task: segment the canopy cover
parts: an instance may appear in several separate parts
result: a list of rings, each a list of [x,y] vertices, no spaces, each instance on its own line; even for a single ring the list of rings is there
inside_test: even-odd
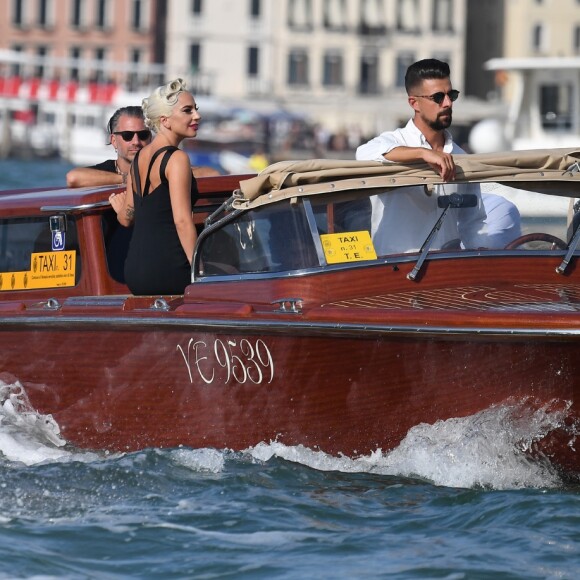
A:
[[[247,209],[288,198],[335,192],[370,189],[381,189],[415,185],[430,186],[443,183],[438,173],[426,163],[405,164],[389,162],[314,159],[299,161],[282,161],[269,166],[257,176],[241,182],[240,189],[234,193],[233,208]],[[515,151],[481,154],[462,154],[453,156],[457,167],[455,183],[480,182],[499,182],[522,188],[527,187],[536,191],[572,197],[580,197],[580,149],[538,149],[523,151]]]

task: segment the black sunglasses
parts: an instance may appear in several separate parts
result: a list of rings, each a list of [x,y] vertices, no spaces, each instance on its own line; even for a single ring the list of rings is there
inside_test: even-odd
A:
[[[119,135],[125,142],[129,142],[133,140],[133,139],[136,134],[140,141],[145,141],[150,139],[151,135],[151,131],[147,129],[146,130],[132,131],[121,131],[113,132],[114,135]]]
[[[437,92],[431,95],[415,95],[416,98],[426,98],[431,100],[437,104],[441,105],[447,95],[452,102],[456,101],[460,93],[458,90],[452,90],[446,93],[444,92]]]

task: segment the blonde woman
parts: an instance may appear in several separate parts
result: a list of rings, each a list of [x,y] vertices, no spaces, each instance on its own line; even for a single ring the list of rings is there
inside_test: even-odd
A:
[[[191,264],[197,236],[193,219],[192,208],[198,197],[197,184],[193,176],[188,155],[177,147],[183,140],[197,136],[201,116],[193,96],[188,92],[182,79],[176,79],[165,85],[157,88],[142,104],[146,126],[157,133],[152,142],[136,154],[128,177],[126,193],[111,196],[110,200],[120,223],[126,226],[134,224],[134,230],[125,264],[125,280],[131,292],[137,295],[174,294],[183,294],[191,278]]]

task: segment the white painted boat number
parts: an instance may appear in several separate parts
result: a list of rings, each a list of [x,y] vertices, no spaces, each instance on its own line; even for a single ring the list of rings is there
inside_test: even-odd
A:
[[[193,383],[193,375],[197,374],[207,384],[213,383],[218,368],[226,370],[225,384],[229,383],[231,379],[241,384],[248,382],[259,384],[264,382],[271,383],[274,377],[274,362],[270,350],[263,340],[258,339],[254,342],[247,339],[237,340],[214,339],[213,344],[191,338],[185,350],[181,345],[177,345],[177,349],[181,354],[188,371],[190,382]]]

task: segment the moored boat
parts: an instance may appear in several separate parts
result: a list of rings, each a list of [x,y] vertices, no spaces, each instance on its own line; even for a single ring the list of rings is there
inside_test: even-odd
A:
[[[580,453],[574,448],[580,420],[580,278],[573,204],[580,191],[579,151],[551,150],[457,156],[457,181],[445,185],[428,166],[316,160],[276,163],[257,176],[233,176],[199,179],[204,198],[196,208],[200,230],[189,287],[181,296],[131,296],[117,264],[125,242],[107,200],[112,188],[7,192],[0,195],[2,247],[0,257],[0,377],[13,406],[52,415],[67,442],[77,447],[125,451],[151,447],[191,446],[242,449],[271,440],[354,457],[394,449],[415,425],[473,415],[496,406],[509,407],[514,429],[522,421],[538,423],[533,436],[521,441],[521,450],[575,478],[580,474]],[[479,191],[493,186],[496,192],[517,190],[520,201],[526,194],[566,197],[571,211],[521,222],[522,233],[499,248],[492,246],[484,229],[475,245],[441,239],[444,228],[478,203]],[[421,225],[418,244],[385,252],[377,236],[399,236],[399,231],[376,231],[373,218],[377,200],[394,196],[434,200],[434,219]]]

